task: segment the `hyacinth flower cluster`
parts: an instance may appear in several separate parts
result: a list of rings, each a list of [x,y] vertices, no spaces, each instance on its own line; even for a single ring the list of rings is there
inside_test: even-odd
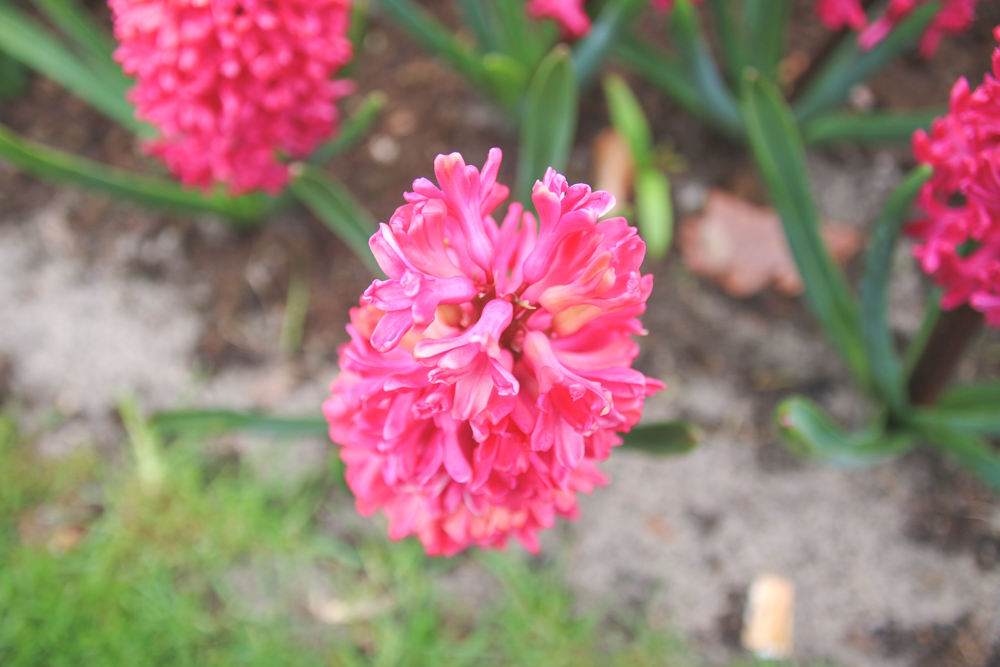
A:
[[[120,43],[114,57],[137,82],[129,94],[139,119],[154,125],[160,135],[144,145],[147,152],[161,157],[182,183],[207,189],[218,183],[226,184],[233,195],[260,189],[275,195],[288,183],[289,171],[281,157],[305,157],[334,132],[338,124],[337,100],[352,91],[350,82],[332,78],[353,56],[348,34],[351,0],[110,0],[116,38]]]
[[[919,129],[913,137],[913,150],[918,160],[933,167],[933,175],[920,191],[916,202],[925,214],[908,228],[909,233],[920,241],[913,250],[922,267],[944,290],[942,307],[952,309],[964,303],[985,314],[986,323],[1000,328],[1000,81],[1000,49],[995,49],[993,57],[993,75],[985,75],[983,83],[973,91],[965,78],[960,79],[952,89],[948,114],[935,120],[929,133]],[[1000,27],[993,33],[1000,40]]]
[[[859,44],[863,49],[870,49],[888,35],[894,27],[907,18],[916,9],[930,0],[890,0],[882,15],[869,24],[864,7],[861,0],[817,0],[814,10],[825,26],[832,30],[847,28],[860,31]],[[943,37],[959,35],[967,31],[974,23],[976,7],[981,0],[944,0],[921,39],[919,49],[922,56],[928,59],[934,55]]]
[[[468,547],[502,548],[511,536],[536,552],[539,530],[552,527],[556,517],[575,518],[578,494],[607,482],[597,466],[640,419],[645,398],[664,386],[630,367],[639,350],[633,336],[645,333],[638,319],[652,288],[652,277],[639,273],[646,246],[624,218],[599,219],[614,206],[614,197],[583,184],[571,185],[551,168],[531,192],[538,217],[512,202],[499,224],[492,215],[508,195],[508,188],[496,182],[502,152],[493,148],[481,172],[456,153],[438,156],[433,165],[438,185],[425,178],[416,180],[402,205],[371,239],[370,246],[388,279],[373,282],[351,313],[350,340],[340,350],[341,372],[324,407],[332,440],[340,445],[348,482],[361,514],[385,513],[393,540],[416,534],[430,555],[452,555]]]

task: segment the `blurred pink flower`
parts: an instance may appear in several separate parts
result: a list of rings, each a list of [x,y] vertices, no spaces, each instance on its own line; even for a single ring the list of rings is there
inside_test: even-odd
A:
[[[288,182],[288,169],[279,156],[305,157],[336,130],[338,119],[335,101],[352,91],[351,83],[330,78],[351,59],[351,44],[347,37],[351,0],[109,0],[119,47],[114,54],[126,74],[137,78],[129,98],[137,106],[137,117],[156,126],[161,136],[146,143],[145,150],[162,158],[184,184],[209,188],[215,183],[225,183],[234,194],[260,189],[277,194]]]
[[[867,23],[865,11],[860,0],[818,0],[814,6],[814,11],[824,25],[831,30],[838,30],[847,27],[857,30],[863,29]]]
[[[909,233],[921,242],[913,249],[923,268],[945,292],[942,298],[942,308],[951,309],[965,303],[985,314],[987,323],[1000,328],[1000,81],[1000,48],[993,54],[993,75],[985,75],[983,83],[973,91],[964,77],[953,86],[948,114],[935,120],[929,133],[919,129],[913,136],[913,150],[918,160],[934,167],[933,175],[920,191],[917,202],[926,215],[908,227]],[[993,33],[1000,40],[1000,27]]]
[[[589,34],[591,27],[591,22],[583,7],[585,0],[528,0],[527,12],[531,18],[538,19],[547,18],[553,20],[559,25],[563,38],[567,40],[574,40]],[[652,0],[652,5],[661,12],[671,12],[676,0]],[[696,4],[700,4],[704,0],[691,0]]]
[[[883,14],[869,25],[861,0],[817,0],[814,11],[827,28],[837,30],[848,27],[852,29],[862,31],[858,39],[862,49],[870,49],[883,39],[900,23],[906,19],[916,8],[931,0],[890,0]],[[975,18],[975,8],[981,0],[942,0],[942,6],[935,14],[920,41],[919,50],[922,56],[928,59],[934,55],[943,37],[962,34],[970,28]]]
[[[645,334],[638,319],[652,288],[652,277],[639,273],[646,246],[623,218],[599,219],[615,204],[611,196],[582,184],[572,185],[550,168],[531,194],[538,218],[513,202],[498,225],[493,213],[510,192],[496,181],[502,153],[493,148],[482,170],[466,165],[460,154],[439,155],[434,163],[437,185],[424,177],[415,181],[406,201],[370,240],[371,248],[388,279],[374,282],[351,313],[350,341],[340,349],[341,372],[324,407],[332,439],[340,444],[348,481],[363,515],[384,511],[393,540],[416,534],[430,555],[452,555],[470,546],[501,548],[512,535],[530,550],[538,550],[537,531],[552,527],[556,516],[575,518],[578,492],[588,493],[606,480],[596,466],[639,420],[645,398],[664,386],[630,367],[639,350],[631,336]]]

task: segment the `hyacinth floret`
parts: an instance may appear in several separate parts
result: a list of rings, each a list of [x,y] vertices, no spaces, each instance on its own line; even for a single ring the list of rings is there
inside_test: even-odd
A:
[[[351,59],[352,49],[348,36],[351,0],[109,0],[118,46],[114,57],[137,83],[128,94],[139,119],[154,125],[160,135],[144,144],[147,151],[160,157],[183,183],[208,189],[216,183],[225,183],[233,194],[256,190],[278,193],[287,183],[290,173],[280,157],[304,158],[335,131],[338,123],[337,100],[352,91],[352,83],[331,79]]]
[[[622,217],[601,219],[615,204],[611,195],[569,182],[550,168],[531,193],[537,216],[512,202],[499,222],[493,215],[510,191],[496,180],[502,153],[494,147],[481,171],[457,154],[439,155],[433,164],[437,183],[418,178],[401,206],[370,240],[370,246],[387,279],[374,281],[351,312],[350,339],[340,350],[341,371],[324,406],[332,440],[340,445],[347,479],[361,514],[385,513],[393,540],[416,534],[430,555],[452,555],[468,547],[502,548],[510,536],[537,552],[539,530],[552,527],[556,517],[575,518],[578,494],[607,482],[597,466],[639,420],[645,398],[664,386],[630,367],[639,350],[632,336],[645,334],[638,319],[652,288],[652,277],[639,272],[646,246]]]
[[[592,26],[591,21],[583,7],[585,0],[528,0],[527,12],[530,17],[536,19],[551,19],[559,26],[563,39],[570,41],[588,35]],[[661,12],[671,12],[676,0],[652,0],[653,7]],[[700,4],[704,0],[691,0],[696,4]]]
[[[985,314],[986,323],[1000,328],[1000,81],[1000,48],[993,53],[993,75],[985,74],[983,83],[973,91],[965,78],[959,79],[953,87],[947,115],[935,119],[929,133],[919,129],[912,138],[916,159],[933,167],[933,174],[918,194],[917,203],[925,214],[908,228],[909,233],[919,240],[913,251],[924,270],[943,288],[942,307],[951,309],[965,303]],[[1000,41],[1000,27],[993,33]]]

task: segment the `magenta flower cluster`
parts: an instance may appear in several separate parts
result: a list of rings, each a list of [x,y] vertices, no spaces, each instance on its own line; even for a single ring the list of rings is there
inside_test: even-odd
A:
[[[537,533],[559,517],[574,518],[577,512],[577,495],[607,481],[596,466],[640,419],[645,398],[664,386],[630,367],[639,350],[632,337],[644,333],[639,321],[652,287],[652,277],[639,273],[646,246],[624,218],[599,219],[613,207],[613,197],[583,184],[572,185],[550,168],[531,193],[537,216],[512,202],[499,224],[492,215],[508,195],[508,188],[496,182],[502,152],[493,148],[481,172],[456,153],[438,156],[434,164],[438,185],[424,178],[415,181],[403,204],[369,242],[388,279],[374,281],[351,314],[350,341],[340,349],[341,372],[323,409],[346,466],[346,478],[362,515],[385,512],[393,540],[416,534],[430,555],[452,555],[472,545],[500,549],[512,535],[533,551],[538,549]]]
[[[952,88],[948,114],[935,120],[929,134],[921,129],[913,137],[913,150],[918,160],[933,167],[933,175],[919,193],[917,202],[925,215],[909,227],[909,233],[920,241],[913,251],[922,267],[945,290],[941,305],[949,310],[965,303],[984,313],[988,324],[1000,328],[1000,80],[1000,47],[993,53],[993,75],[985,75],[983,83],[973,91],[963,77]],[[1000,41],[1000,27],[993,33]]]
[[[817,0],[814,10],[822,22],[832,30],[847,28],[862,31],[859,37],[859,43],[862,48],[869,49],[886,37],[893,28],[908,17],[915,9],[930,0],[890,0],[882,15],[869,25],[862,0]],[[943,37],[962,34],[970,28],[975,18],[975,10],[981,0],[944,0],[921,39],[919,47],[920,53],[926,58],[933,56]]]
[[[351,59],[352,47],[347,37],[351,0],[110,0],[116,37],[120,43],[114,57],[137,82],[129,94],[140,119],[155,125],[161,136],[146,143],[147,151],[162,158],[182,183],[208,188],[222,182],[235,194],[256,190],[278,193],[288,182],[288,168],[280,157],[304,158],[336,130],[338,119],[336,101],[353,90],[351,82],[332,80],[332,76]]]

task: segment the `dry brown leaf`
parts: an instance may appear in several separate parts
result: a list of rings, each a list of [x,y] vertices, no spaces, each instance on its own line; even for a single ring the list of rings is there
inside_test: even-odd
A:
[[[713,189],[709,193],[705,207],[701,214],[686,218],[679,232],[679,241],[685,266],[694,274],[715,280],[729,295],[741,298],[752,296],[771,284],[780,292],[789,295],[799,295],[804,287],[788,248],[777,211],[769,208],[761,208],[723,190]],[[862,242],[862,233],[842,223],[822,221],[822,235],[835,260],[842,265],[857,252]]]
[[[629,201],[634,176],[635,168],[629,148],[626,142],[614,128],[608,127],[601,131],[595,138],[592,145],[592,151],[594,167],[593,181],[595,190],[602,190],[614,195],[617,209],[623,206]]]

